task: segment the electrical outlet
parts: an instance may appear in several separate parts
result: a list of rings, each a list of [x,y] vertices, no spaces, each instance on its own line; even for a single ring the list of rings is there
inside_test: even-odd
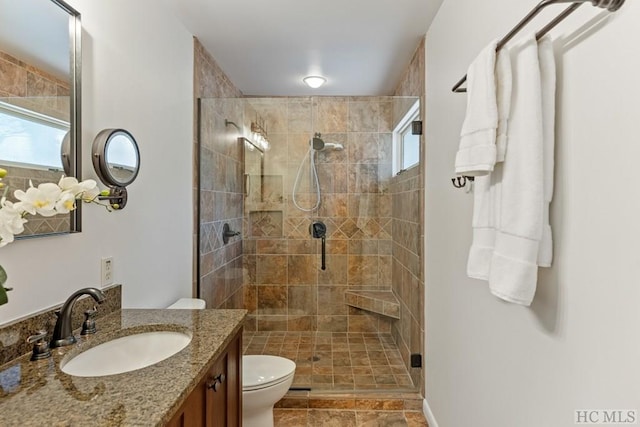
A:
[[[109,285],[113,283],[113,257],[103,257],[101,260],[101,286]]]

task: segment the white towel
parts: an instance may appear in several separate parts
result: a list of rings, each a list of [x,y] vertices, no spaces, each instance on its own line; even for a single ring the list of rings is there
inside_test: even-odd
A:
[[[473,230],[473,240],[470,250],[467,265],[467,275],[472,278],[488,280],[495,239],[496,230],[500,224],[499,213],[502,172],[499,162],[504,160],[507,144],[507,137],[508,121],[510,114],[512,83],[512,76],[510,56],[506,49],[501,49],[497,55],[495,70],[496,94],[496,100],[498,116],[496,142],[496,158],[493,170],[489,175],[477,176],[474,183],[474,207],[472,224]]]
[[[461,132],[461,137],[459,149],[456,155],[455,166],[455,172],[460,175],[478,176],[486,174],[493,170],[496,158],[496,131],[498,124],[498,113],[496,97],[495,69],[496,63],[496,39],[482,50],[469,67],[467,74],[467,109]]]
[[[496,76],[496,99],[498,114],[498,120],[496,142],[496,163],[504,161],[507,146],[508,134],[508,121],[510,116],[512,89],[512,77],[511,62],[509,53],[506,49],[502,49],[497,53],[496,68],[495,72]]]
[[[508,147],[502,169],[502,176],[500,208],[500,223],[495,239],[495,245],[490,266],[489,283],[491,292],[504,300],[528,306],[531,302],[535,293],[537,281],[537,265],[539,246],[542,232],[543,174],[543,141],[541,87],[537,43],[533,34],[525,38],[524,42],[511,50],[513,81],[510,117],[508,131]]]
[[[538,53],[540,69],[542,98],[543,138],[543,169],[544,189],[543,212],[543,226],[537,264],[541,267],[551,267],[553,252],[552,232],[549,220],[549,206],[553,196],[554,182],[554,148],[555,126],[555,104],[556,76],[555,61],[552,40],[548,37],[544,37],[538,43]]]
[[[472,224],[473,230],[473,237],[467,264],[467,275],[472,278],[488,281],[495,242],[496,231],[499,227],[500,223],[499,211],[502,173],[502,164],[496,164],[491,174],[475,178],[473,190],[474,194],[474,203]]]

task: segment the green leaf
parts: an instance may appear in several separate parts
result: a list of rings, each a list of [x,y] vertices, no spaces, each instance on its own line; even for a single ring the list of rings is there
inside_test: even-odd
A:
[[[6,289],[2,286],[0,286],[0,305],[2,305],[8,303],[8,299]]]
[[[0,264],[0,287],[4,285],[6,283],[7,279],[7,274],[3,267]]]

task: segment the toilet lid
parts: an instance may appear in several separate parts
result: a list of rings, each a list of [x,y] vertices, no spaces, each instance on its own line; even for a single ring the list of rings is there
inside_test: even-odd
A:
[[[244,355],[243,360],[242,374],[243,382],[243,390],[249,390],[263,388],[284,381],[295,373],[296,364],[292,361],[283,357],[266,355]]]

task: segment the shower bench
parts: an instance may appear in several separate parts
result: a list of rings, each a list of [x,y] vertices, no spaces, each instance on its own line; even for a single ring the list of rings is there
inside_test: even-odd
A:
[[[347,305],[378,314],[395,319],[400,319],[400,304],[398,300],[391,290],[372,291],[360,290],[351,290],[345,292],[345,301]]]

